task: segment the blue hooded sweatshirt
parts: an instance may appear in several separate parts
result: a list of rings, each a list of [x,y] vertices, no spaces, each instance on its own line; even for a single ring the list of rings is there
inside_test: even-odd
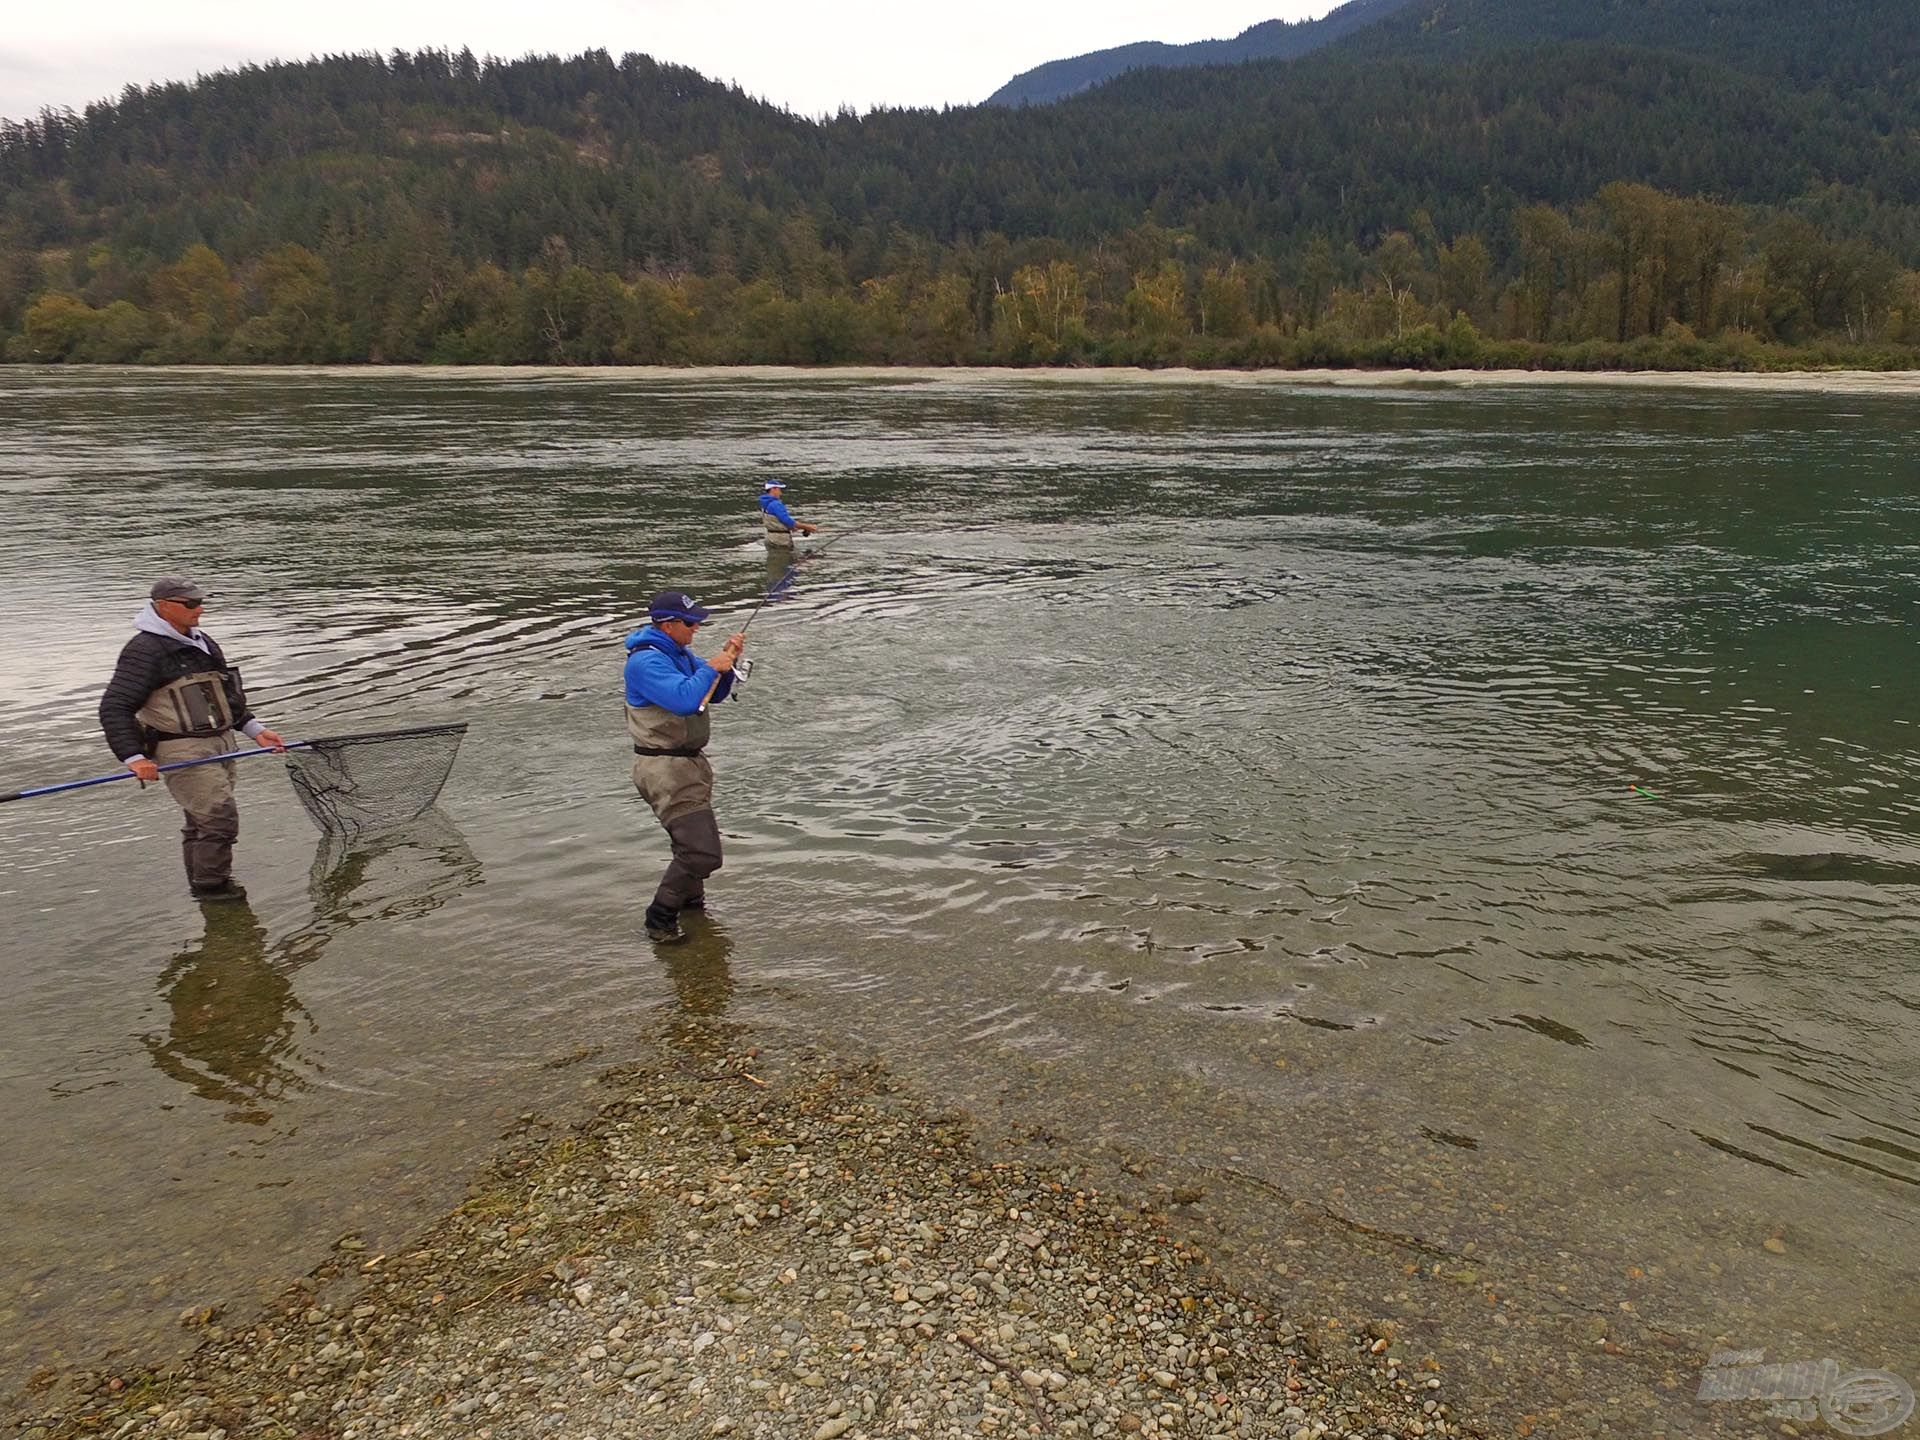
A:
[[[771,516],[790,532],[799,524],[787,509],[779,496],[769,493],[762,493],[758,500],[759,506],[764,513]]]
[[[654,705],[680,716],[695,715],[717,675],[720,682],[712,697],[715,703],[728,697],[735,677],[730,672],[723,675],[651,624],[626,636],[628,655],[624,670],[626,704],[636,707]]]

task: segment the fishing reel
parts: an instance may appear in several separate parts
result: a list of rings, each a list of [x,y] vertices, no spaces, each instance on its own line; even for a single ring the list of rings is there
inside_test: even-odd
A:
[[[740,696],[740,690],[750,678],[755,662],[752,658],[740,657],[735,660],[732,670],[734,678],[733,685],[728,698],[736,701]]]

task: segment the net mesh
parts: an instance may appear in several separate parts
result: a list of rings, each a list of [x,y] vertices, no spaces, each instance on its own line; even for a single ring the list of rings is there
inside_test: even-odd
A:
[[[356,836],[414,820],[432,806],[442,790],[467,727],[465,723],[339,736],[302,742],[302,749],[290,749],[285,757],[292,785],[315,824],[328,835]]]

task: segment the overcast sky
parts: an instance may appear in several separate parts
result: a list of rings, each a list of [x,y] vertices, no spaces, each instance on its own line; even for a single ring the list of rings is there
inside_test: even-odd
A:
[[[10,0],[0,34],[0,116],[25,119],[45,106],[74,106],[117,95],[127,83],[180,79],[249,62],[304,58],[315,53],[443,47],[511,57],[533,52],[572,54],[597,46],[617,55],[633,50],[694,68],[806,115],[829,113],[845,103],[863,111],[881,105],[930,106],[977,103],[1017,73],[1049,60],[1144,39],[1175,43],[1229,37],[1264,19],[1306,19],[1329,11],[1337,0],[1190,0],[1172,7],[1159,0],[969,0],[925,9],[904,0],[571,0],[324,0],[315,4],[278,5],[252,0],[89,0],[72,8],[45,0]]]

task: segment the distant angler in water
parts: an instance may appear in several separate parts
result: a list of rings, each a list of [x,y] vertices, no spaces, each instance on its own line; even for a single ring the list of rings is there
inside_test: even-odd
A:
[[[758,502],[764,521],[767,547],[774,549],[793,549],[795,545],[795,534],[809,536],[817,532],[818,526],[797,520],[784,505],[782,497],[784,482],[776,478],[766,482]]]

